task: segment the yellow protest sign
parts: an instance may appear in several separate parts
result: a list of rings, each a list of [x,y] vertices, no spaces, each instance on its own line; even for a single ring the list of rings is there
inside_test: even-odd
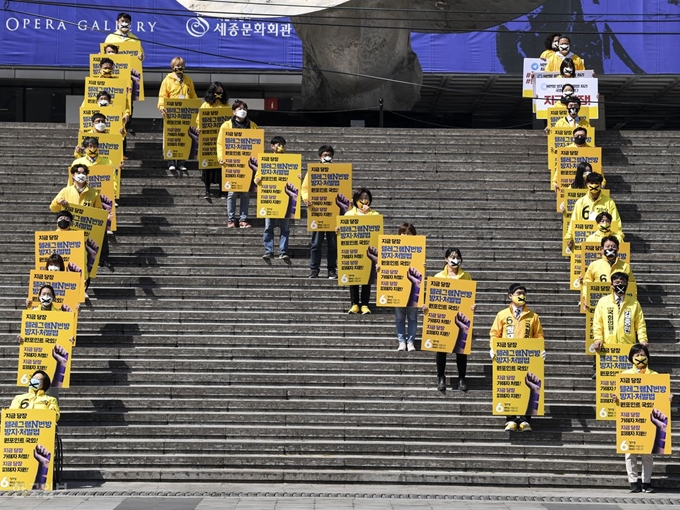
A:
[[[300,195],[301,183],[300,175],[302,170],[301,154],[259,154],[258,159],[258,175],[261,179],[258,185],[257,204],[257,218],[266,218],[279,219],[283,218],[299,219],[302,202]]]
[[[548,140],[548,166],[552,177],[558,168],[558,149],[567,147],[573,143],[573,128],[555,128],[551,128],[547,138]],[[586,141],[586,144],[591,147],[595,147],[595,128],[587,128],[588,134]]]
[[[84,133],[88,130],[88,136],[96,135],[97,133],[91,132],[92,128],[92,116],[96,113],[101,113],[106,116],[106,122],[107,130],[111,133],[115,133],[120,134],[120,130],[124,128],[123,117],[124,104],[119,107],[117,105],[103,106],[86,104],[79,107],[80,117],[80,131]]]
[[[373,275],[378,255],[378,240],[383,228],[383,215],[371,215],[337,216],[338,233],[337,237],[338,249],[338,268],[339,272],[338,285],[343,286],[368,284]]]
[[[584,242],[589,235],[596,231],[597,227],[597,223],[594,221],[578,220],[572,227],[573,242],[574,244],[572,250],[568,250],[567,241],[564,237],[568,230],[571,220],[571,215],[563,215],[563,243],[562,250],[563,256],[571,256],[573,251],[577,249],[580,244]]]
[[[217,142],[219,155],[221,150],[224,163],[222,167],[222,175],[223,191],[240,192],[249,191],[253,185],[254,174],[248,163],[249,159],[264,152],[264,130],[259,129],[240,130],[219,130]]]
[[[581,284],[587,270],[591,263],[602,258],[601,246],[601,242],[583,242],[575,245],[570,257],[570,290],[581,290]],[[619,258],[623,261],[628,261],[630,258],[630,243],[622,241],[619,245]],[[598,282],[609,281],[609,273],[605,275],[599,275]]]
[[[85,279],[87,276],[87,268],[86,245],[84,232],[80,231],[71,230],[69,231],[35,231],[35,268],[40,270],[45,269],[47,259],[53,254],[58,254],[63,258],[67,271],[76,272],[81,273]]]
[[[163,151],[165,160],[186,160],[195,158],[198,148],[198,134],[195,127],[198,114],[199,108],[202,103],[202,99],[165,99],[166,116],[163,125]]]
[[[594,340],[593,329],[593,321],[595,309],[599,300],[603,297],[611,293],[611,286],[609,283],[591,282],[584,284],[586,290],[585,295],[586,312],[585,315],[585,355],[595,355],[596,351],[593,347]]]
[[[543,416],[544,412],[544,361],[541,354],[544,349],[544,339],[509,339],[493,339],[492,348],[496,354],[493,361],[493,415]]]
[[[561,209],[560,204],[564,204],[563,190],[572,185],[578,165],[582,162],[586,162],[590,164],[594,172],[603,175],[601,151],[603,150],[599,147],[576,147],[572,148],[561,148],[557,149],[557,155],[558,159],[557,166],[552,173],[552,182],[558,186],[561,190],[557,194],[557,202],[556,206],[558,213]]]
[[[69,204],[68,210],[72,213],[73,217],[72,229],[77,229],[83,231],[85,238],[85,243],[87,258],[87,270],[90,277],[92,278],[96,277],[104,238],[106,230],[108,215],[107,210]]]
[[[70,384],[70,375],[72,346],[76,331],[75,312],[31,310],[24,310],[22,314],[21,334],[23,341],[20,346],[17,379],[17,385],[22,386],[28,385],[31,375],[37,370],[44,370],[50,377],[52,386],[56,388],[68,388]]]
[[[343,214],[351,207],[352,193],[352,165],[348,163],[331,163],[329,164],[308,164],[309,200],[311,204],[308,208],[307,225],[309,231],[334,231],[336,223],[335,216]]]
[[[49,285],[54,289],[55,295],[54,303],[58,306],[65,304],[74,311],[81,302],[83,281],[81,273],[62,271],[30,270],[28,298],[31,302],[31,307],[40,306],[40,302],[38,297],[40,288],[45,285]]]
[[[668,455],[672,454],[671,433],[671,405],[669,398],[671,391],[669,374],[634,374],[620,373],[618,377],[617,391],[619,402],[616,415],[617,423],[617,453],[630,454],[659,454]]]
[[[404,236],[400,235],[380,235],[378,242],[378,265],[380,269],[377,275],[377,292],[376,305],[393,307],[422,306],[424,302],[424,286],[426,251],[426,237],[417,235]]]
[[[117,211],[114,206],[115,202],[114,197],[118,198],[115,189],[115,176],[120,174],[115,173],[114,167],[109,165],[95,165],[89,167],[88,182],[90,188],[99,190],[103,208],[111,217],[107,220],[106,231],[117,231],[117,226],[116,217]],[[69,173],[68,185],[72,185],[72,177]]]
[[[470,354],[473,336],[474,314],[472,308],[476,298],[476,282],[471,280],[432,277],[427,279],[427,293],[426,300],[427,312],[424,317],[421,350],[452,353]]]
[[[85,78],[85,93],[83,106],[90,105],[97,105],[97,95],[102,91],[106,91],[111,95],[112,103],[118,107],[124,107],[130,104],[130,98],[131,88],[128,80],[121,77],[113,78],[106,78],[89,76]]]
[[[617,384],[617,375],[621,372],[632,368],[632,364],[628,359],[628,354],[630,350],[630,345],[620,344],[604,344],[597,355],[596,376],[596,416],[597,420],[616,420],[616,405],[615,401]]]
[[[0,490],[22,491],[27,490],[53,490],[53,465],[56,454],[55,450],[56,412],[48,409],[27,409],[3,409],[1,414],[2,440],[2,473],[0,483]]]
[[[199,168],[203,170],[220,168],[219,160],[217,156],[216,146],[218,134],[221,126],[225,122],[233,115],[231,107],[226,107],[222,108],[200,108],[198,115],[198,125],[200,129],[197,158],[199,162]]]
[[[549,128],[553,128],[558,121],[566,116],[568,112],[566,106],[560,102],[552,106],[548,107],[546,111],[546,116]]]
[[[145,99],[144,94],[144,82],[142,64],[136,56],[130,53],[122,53],[119,48],[119,54],[103,54],[103,49],[101,54],[90,54],[90,75],[95,76],[100,75],[100,62],[102,58],[110,58],[114,63],[114,67],[112,73],[114,77],[121,76],[129,81],[131,89],[131,101],[142,101]]]

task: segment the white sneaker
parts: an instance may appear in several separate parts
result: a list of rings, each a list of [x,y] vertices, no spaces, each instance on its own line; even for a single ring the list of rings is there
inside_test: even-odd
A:
[[[185,172],[187,171],[187,167],[184,165],[180,165],[179,169],[180,171]]]
[[[407,350],[410,351],[415,351],[416,349],[414,343],[411,342],[407,344]]]
[[[168,165],[168,170],[171,171],[175,171],[176,169],[175,165],[170,165],[169,167]]]
[[[406,343],[402,342],[400,342],[397,350],[400,351],[406,351],[407,347],[406,348]]]

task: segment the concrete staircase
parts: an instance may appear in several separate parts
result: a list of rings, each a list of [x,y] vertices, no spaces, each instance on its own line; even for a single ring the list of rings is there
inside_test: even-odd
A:
[[[596,421],[591,363],[583,352],[584,318],[577,311],[577,294],[568,290],[568,261],[560,256],[561,219],[554,211],[543,132],[516,131],[266,128],[267,136],[284,135],[289,152],[302,152],[304,162],[314,160],[319,144],[333,144],[337,161],[352,161],[355,171],[354,184],[372,189],[375,208],[385,215],[386,233],[408,220],[428,237],[428,275],[440,269],[447,246],[461,248],[465,267],[479,283],[473,352],[468,368],[469,393],[437,391],[434,353],[398,353],[391,309],[375,309],[371,316],[348,316],[349,291],[326,279],[309,280],[307,222],[299,221],[292,227],[292,266],[276,260],[268,267],[260,257],[263,220],[253,219],[254,229],[226,229],[225,200],[204,201],[196,167],[181,177],[167,171],[161,159],[160,133],[140,133],[130,140],[130,158],[124,171],[117,232],[110,243],[115,272],[103,269],[90,290],[91,299],[81,312],[71,388],[62,392],[60,429],[65,445],[65,479],[96,480],[294,481],[599,486],[625,486],[624,459],[615,453],[613,423]],[[608,182],[622,215],[652,344],[652,366],[660,372],[676,372],[679,359],[680,213],[679,190],[680,132],[610,132],[599,134]],[[1,169],[0,282],[0,398],[7,404],[15,393],[16,340],[33,257],[33,231],[54,228],[48,204],[65,182],[77,127],[61,125],[0,124]],[[530,306],[540,314],[546,334],[546,417],[534,419],[534,433],[508,435],[502,431],[504,419],[491,416],[491,366],[488,354],[488,331],[496,312],[504,306],[507,286],[516,280],[528,285]],[[658,457],[655,468],[656,485],[680,487],[680,476],[674,457]],[[455,360],[449,360],[449,375],[456,376]]]

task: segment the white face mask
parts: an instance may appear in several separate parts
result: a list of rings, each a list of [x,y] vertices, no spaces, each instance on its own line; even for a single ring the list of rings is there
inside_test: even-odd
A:
[[[86,182],[87,180],[87,175],[86,175],[82,173],[76,173],[75,175],[74,173],[73,180],[76,182],[81,184]]]
[[[105,106],[109,105],[109,101],[105,99],[101,99],[98,101],[98,105],[101,106]]]
[[[238,119],[243,119],[247,117],[247,110],[243,109],[240,109],[235,112],[236,117],[240,118]]]
[[[560,44],[559,46],[559,50],[563,52],[569,52],[570,48],[570,45],[568,44]]]
[[[59,271],[60,269],[60,267],[58,266],[48,266],[47,269],[49,271]]]
[[[130,26],[130,23],[123,21],[124,22],[120,22],[119,27],[121,31],[125,31],[129,30]]]
[[[51,304],[53,299],[52,296],[48,295],[43,295],[39,298],[42,304],[47,305]]]
[[[325,163],[329,163],[333,161],[331,160],[334,159],[330,156],[326,156],[321,160]]]
[[[96,130],[100,132],[101,132],[105,131],[106,127],[106,124],[102,122],[94,124],[95,131]]]

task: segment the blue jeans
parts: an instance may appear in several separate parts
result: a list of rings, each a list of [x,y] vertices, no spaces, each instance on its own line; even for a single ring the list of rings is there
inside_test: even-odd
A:
[[[322,244],[325,236],[327,240],[328,247],[327,254],[327,268],[329,271],[333,271],[337,269],[337,233],[329,231],[327,232],[321,231],[317,231],[312,234],[310,254],[310,269],[314,271],[319,271],[320,269],[322,250]]]
[[[227,199],[227,205],[228,221],[235,222],[235,200],[238,198],[240,201],[240,214],[239,221],[242,222],[246,221],[247,219],[249,204],[249,192],[228,192]]]
[[[263,242],[265,249],[265,253],[274,254],[274,229],[277,225],[280,229],[279,254],[283,254],[288,252],[289,237],[290,229],[290,219],[273,219],[265,218],[265,227],[263,237]]]
[[[399,343],[414,343],[418,324],[418,307],[395,307],[395,317],[397,336]],[[406,321],[408,318],[408,336],[406,336]]]

